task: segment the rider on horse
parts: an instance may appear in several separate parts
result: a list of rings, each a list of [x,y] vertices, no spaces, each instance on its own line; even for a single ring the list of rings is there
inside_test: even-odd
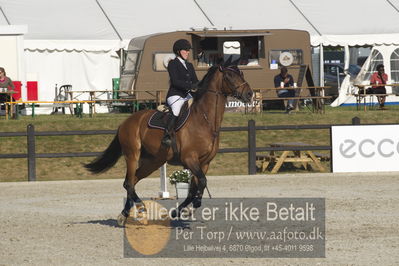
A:
[[[185,39],[179,39],[174,43],[173,48],[176,58],[170,61],[167,67],[170,79],[170,86],[166,97],[167,105],[171,108],[172,112],[169,116],[165,133],[161,143],[166,146],[171,146],[171,136],[174,132],[175,125],[181,109],[185,101],[186,101],[192,98],[190,91],[195,89],[198,81],[193,65],[187,61],[190,52],[191,46],[190,42]]]

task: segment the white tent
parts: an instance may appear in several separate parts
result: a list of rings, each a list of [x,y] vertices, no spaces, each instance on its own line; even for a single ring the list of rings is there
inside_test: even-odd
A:
[[[191,27],[231,27],[235,29],[284,28],[307,30],[313,36],[336,35],[363,35],[399,33],[399,26],[397,22],[399,18],[399,0],[336,0],[332,2],[328,0],[223,0],[170,0],[166,1],[158,0],[137,1],[121,0],[108,1],[104,0],[0,0],[0,6],[2,10],[0,17],[0,25],[28,25],[29,29],[25,39],[44,40],[127,40],[135,37],[151,33],[181,30],[186,30]],[[317,46],[317,38],[312,44]]]
[[[115,0],[111,1],[101,0],[0,0],[0,26],[15,25],[27,25],[27,31],[13,34],[24,37],[18,39],[17,43],[22,43],[25,65],[18,71],[6,66],[11,77],[23,81],[35,79],[39,82],[39,99],[51,101],[54,97],[54,84],[72,84],[74,89],[88,90],[101,89],[111,89],[111,79],[119,76],[119,61],[115,52],[126,45],[131,38],[153,33],[180,30],[187,30],[191,28],[264,29],[286,28],[306,30],[310,33],[313,46],[330,45],[399,44],[399,0],[338,0],[334,1],[320,0],[182,0],[151,0],[143,1]],[[3,33],[0,29],[0,37],[11,34]]]
[[[353,84],[369,85],[371,75],[375,72],[377,64],[383,64],[388,77],[387,84],[399,83],[399,45],[375,45],[371,51],[370,55],[365,62],[359,73],[354,80],[351,80],[351,76],[347,75],[341,85],[337,99],[330,105],[334,107],[345,105],[355,105],[357,99],[352,95],[359,92],[359,88]],[[392,104],[399,104],[399,87],[395,86],[386,86],[386,92],[390,94],[397,94],[391,97],[387,97],[386,102],[387,105]],[[378,103],[377,98],[371,96],[364,99],[370,106]]]

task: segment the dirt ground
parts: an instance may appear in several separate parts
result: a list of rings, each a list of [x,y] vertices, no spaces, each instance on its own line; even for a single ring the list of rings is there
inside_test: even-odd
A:
[[[242,265],[391,265],[399,265],[399,178],[397,173],[327,174],[311,173],[313,174],[297,174],[242,176],[213,176],[208,178],[209,189],[214,197],[322,197],[326,199],[326,258],[306,259],[256,259],[252,258],[172,259],[153,259],[123,258],[123,229],[118,227],[115,220],[122,207],[122,201],[125,194],[121,180],[68,181],[0,183],[0,265],[19,265],[23,264],[36,265],[118,265],[122,264],[141,265]],[[159,180],[155,178],[141,181],[136,188],[141,197],[155,197],[159,190]],[[170,190],[174,196],[174,188]]]

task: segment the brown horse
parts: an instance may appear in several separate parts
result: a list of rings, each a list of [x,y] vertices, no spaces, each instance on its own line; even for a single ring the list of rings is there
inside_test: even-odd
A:
[[[246,103],[252,101],[253,91],[245,80],[241,71],[235,66],[219,66],[211,67],[198,86],[198,90],[194,95],[194,102],[191,107],[191,113],[185,124],[176,134],[176,144],[180,155],[178,163],[192,172],[193,176],[187,198],[179,206],[173,216],[178,216],[183,208],[192,203],[194,208],[200,207],[203,193],[207,184],[206,175],[210,163],[217,153],[219,145],[219,133],[224,113],[227,96],[232,96]],[[145,210],[145,206],[135,192],[135,185],[142,179],[148,176],[166,162],[176,163],[172,149],[162,146],[161,141],[164,131],[148,127],[147,123],[152,114],[157,111],[151,110],[144,110],[133,114],[121,124],[115,137],[103,154],[84,167],[94,173],[101,173],[112,167],[123,153],[126,161],[127,170],[124,187],[127,191],[127,198],[125,206],[118,218],[118,223],[123,226],[134,203],[138,209]]]

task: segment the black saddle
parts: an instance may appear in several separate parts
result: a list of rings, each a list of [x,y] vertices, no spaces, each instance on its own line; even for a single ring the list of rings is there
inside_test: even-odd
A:
[[[148,122],[148,126],[152,128],[156,128],[158,129],[165,130],[167,126],[168,116],[172,115],[172,114],[171,110],[167,112],[162,112],[157,110],[150,118]],[[185,102],[181,109],[180,114],[177,121],[175,130],[176,132],[184,125],[188,118],[190,114],[190,108],[188,108],[188,104],[189,103]]]

